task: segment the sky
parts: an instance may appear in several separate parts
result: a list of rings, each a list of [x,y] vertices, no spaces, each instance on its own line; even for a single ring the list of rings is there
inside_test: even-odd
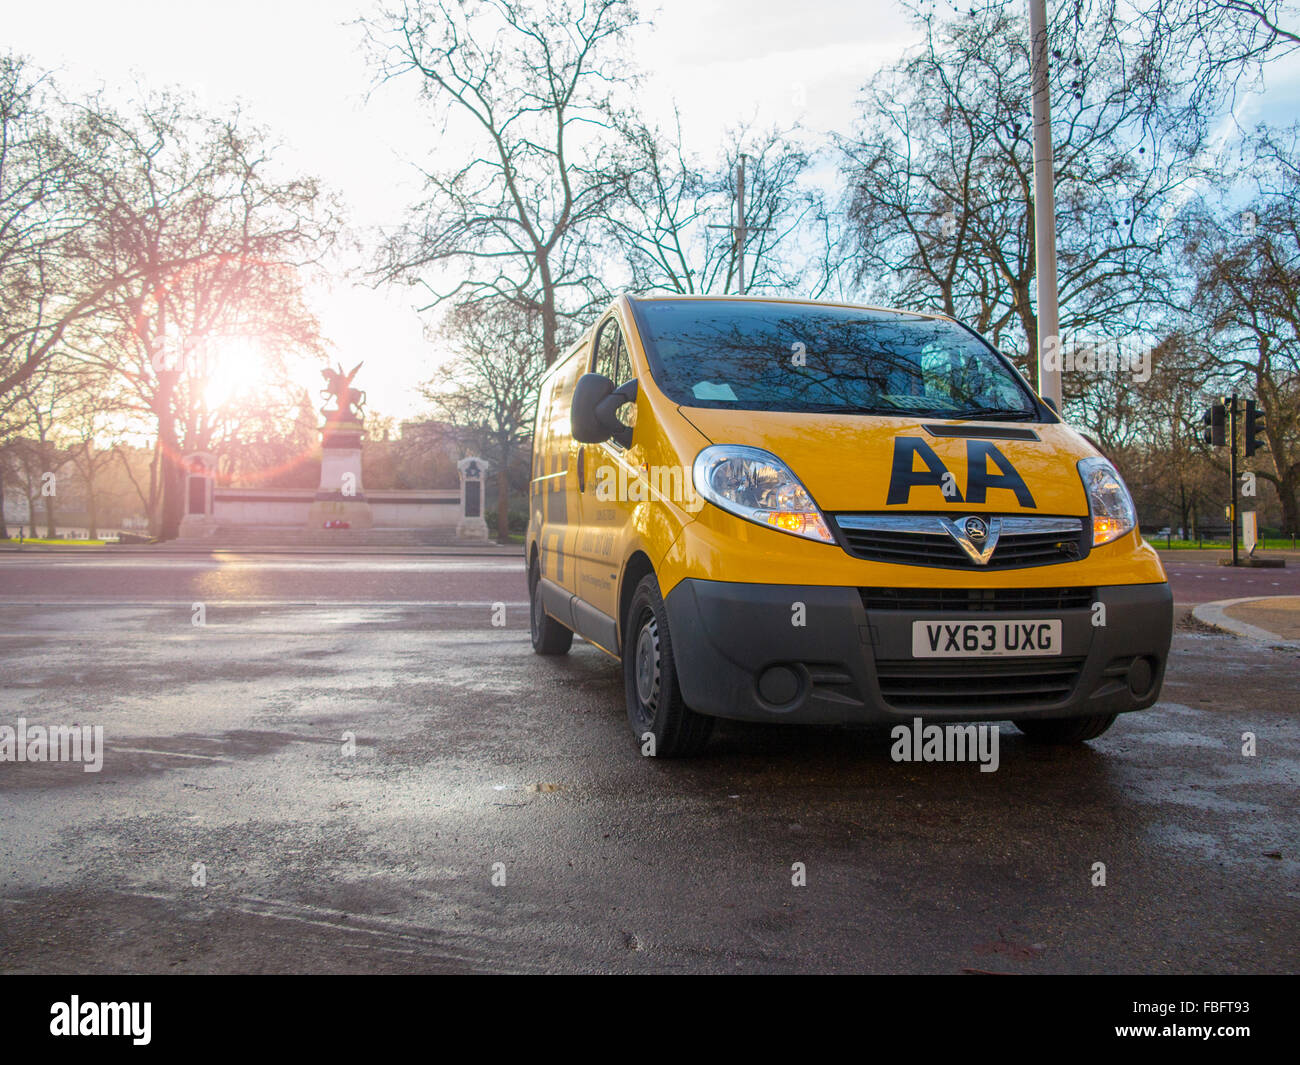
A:
[[[65,93],[103,88],[116,100],[143,89],[184,88],[219,113],[238,101],[248,116],[284,143],[283,165],[316,176],[343,198],[352,226],[362,234],[397,225],[420,191],[415,165],[432,155],[455,163],[454,146],[437,143],[428,109],[415,100],[415,85],[398,81],[376,88],[357,20],[377,10],[374,0],[64,0],[57,4],[11,4],[4,15],[3,46],[29,56],[36,66],[54,70]],[[647,78],[640,100],[654,118],[668,119],[674,100],[681,111],[684,140],[695,151],[712,154],[727,127],[748,119],[760,127],[798,121],[813,133],[849,130],[860,85],[918,39],[902,8],[892,0],[666,0],[641,7],[654,23],[639,34],[633,56]],[[367,360],[356,382],[368,392],[370,409],[401,419],[418,414],[425,405],[417,390],[444,354],[424,333],[430,317],[419,315],[420,290],[401,286],[375,287],[363,278],[340,277],[311,295],[337,359],[348,367]],[[1252,110],[1277,108],[1291,112],[1300,82],[1291,69]]]
[[[178,4],[173,0],[64,0],[56,5],[10,5],[4,16],[3,45],[54,71],[65,93],[103,88],[115,99],[143,89],[184,88],[218,112],[238,101],[252,120],[269,128],[285,146],[281,163],[315,175],[343,198],[351,225],[364,233],[398,224],[420,189],[414,166],[434,144],[428,109],[414,100],[414,86],[396,82],[376,89],[357,19],[377,9],[370,0],[229,0]],[[641,34],[635,52],[648,80],[642,99],[665,120],[675,99],[682,113],[684,139],[698,151],[710,151],[728,126],[747,118],[762,125],[799,119],[812,130],[847,128],[857,88],[872,72],[899,52],[914,36],[895,4],[790,3],[786,0],[666,0],[657,7],[642,6],[655,25]],[[417,391],[443,353],[425,337],[419,290],[398,285],[377,289],[362,279],[335,278],[328,291],[313,292],[313,302],[338,358],[349,368],[366,358],[357,382],[368,391],[370,409],[402,419],[418,413],[424,405]]]

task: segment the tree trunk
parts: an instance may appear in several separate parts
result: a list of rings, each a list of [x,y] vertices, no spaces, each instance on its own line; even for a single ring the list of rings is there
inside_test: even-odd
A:
[[[178,537],[184,506],[185,472],[182,465],[172,401],[174,389],[174,372],[165,372],[159,378],[170,379],[162,381],[155,401],[155,407],[159,421],[159,447],[161,454],[161,473],[162,503],[158,535],[161,540],[172,540]]]
[[[558,357],[558,323],[554,285],[549,266],[548,256],[540,253],[537,261],[543,297],[542,312],[543,340],[543,350],[545,365],[549,367],[554,364]]]
[[[1026,376],[1035,393],[1040,391],[1038,379],[1038,320],[1029,296],[1028,286],[1014,285],[1013,291],[1027,344],[1026,367]]]
[[[1283,512],[1284,532],[1293,533],[1300,531],[1300,509],[1297,505],[1297,479],[1297,469],[1293,466],[1283,474],[1275,484]]]
[[[149,495],[147,506],[148,529],[151,537],[158,537],[160,530],[160,516],[158,503],[159,497],[159,485],[162,450],[159,441],[155,441],[154,453],[151,457],[149,469],[150,474]]]
[[[508,473],[504,468],[498,471],[497,482],[498,495],[497,506],[497,536],[498,542],[503,544],[508,543],[508,532],[509,492]]]
[[[8,539],[9,535],[4,515],[4,484],[3,467],[0,465],[0,539]]]

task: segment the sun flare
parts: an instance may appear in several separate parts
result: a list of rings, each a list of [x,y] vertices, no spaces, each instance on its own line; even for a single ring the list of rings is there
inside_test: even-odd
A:
[[[254,396],[269,384],[270,370],[266,354],[255,338],[240,336],[225,336],[213,340],[204,346],[202,361],[198,369],[204,381],[203,396],[209,409],[215,409]]]

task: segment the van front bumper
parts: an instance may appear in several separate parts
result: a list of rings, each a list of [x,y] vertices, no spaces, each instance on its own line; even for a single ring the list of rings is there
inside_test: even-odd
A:
[[[915,716],[953,720],[1005,720],[1106,715],[1148,708],[1159,697],[1172,633],[1172,597],[1168,584],[1116,585],[1073,591],[1069,607],[987,610],[987,602],[935,609],[878,609],[870,591],[851,587],[753,584],[687,579],[677,583],[665,600],[681,689],[688,705],[703,714],[734,719],[836,724],[909,720]],[[1040,657],[912,658],[913,621],[989,622],[1033,619],[1062,621],[1060,654]]]

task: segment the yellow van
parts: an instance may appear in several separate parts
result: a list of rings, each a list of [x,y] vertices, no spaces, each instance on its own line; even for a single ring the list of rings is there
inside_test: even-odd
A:
[[[527,552],[533,649],[544,656],[568,652],[575,632],[622,662],[630,728],[646,753],[681,757],[704,747],[716,718],[813,723],[1010,720],[1031,739],[1072,744],[1100,736],[1120,713],[1149,707],[1159,695],[1172,632],[1172,598],[1159,557],[1140,537],[1133,502],[1116,468],[1033,392],[1011,363],[972,330],[947,317],[842,304],[768,298],[622,296],[543,378],[535,422]]]

